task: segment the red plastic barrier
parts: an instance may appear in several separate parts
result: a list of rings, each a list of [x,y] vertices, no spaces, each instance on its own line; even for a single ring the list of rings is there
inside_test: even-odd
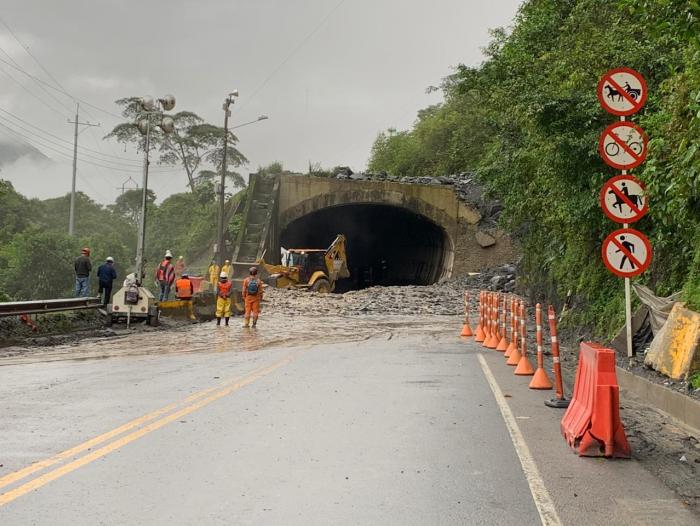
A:
[[[629,458],[631,453],[619,415],[619,387],[617,383],[615,364],[615,352],[594,343],[582,342],[580,346],[579,358],[573,395],[569,406],[561,422],[561,430],[568,444],[581,456],[599,456],[623,458]]]

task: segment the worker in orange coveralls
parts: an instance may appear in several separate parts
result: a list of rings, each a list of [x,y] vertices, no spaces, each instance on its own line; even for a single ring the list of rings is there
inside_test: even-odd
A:
[[[242,293],[245,303],[245,319],[243,327],[248,328],[252,312],[252,327],[255,328],[259,317],[261,301],[263,297],[263,283],[257,276],[258,271],[256,267],[251,267],[249,270],[250,275],[243,280]]]

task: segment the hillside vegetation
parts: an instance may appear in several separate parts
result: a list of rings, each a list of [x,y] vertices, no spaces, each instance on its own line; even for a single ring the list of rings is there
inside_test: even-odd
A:
[[[623,284],[602,266],[599,247],[607,234],[619,227],[605,217],[598,206],[598,193],[605,180],[617,173],[600,160],[596,147],[602,130],[617,118],[602,110],[596,98],[596,84],[605,70],[626,65],[645,75],[651,92],[644,110],[631,118],[651,136],[649,161],[632,172],[647,184],[652,211],[635,226],[650,237],[655,251],[652,267],[637,281],[647,283],[661,296],[681,289],[692,306],[700,307],[700,57],[698,1],[662,0],[530,0],[523,3],[512,28],[495,30],[485,51],[486,59],[479,67],[458,66],[441,84],[446,102],[421,111],[412,129],[404,131],[389,130],[379,135],[372,149],[369,169],[397,175],[422,176],[473,171],[490,192],[504,202],[503,224],[521,240],[524,252],[524,284],[535,297],[560,303],[567,291],[572,290],[576,309],[569,321],[590,327],[603,336],[611,333],[623,320]]]

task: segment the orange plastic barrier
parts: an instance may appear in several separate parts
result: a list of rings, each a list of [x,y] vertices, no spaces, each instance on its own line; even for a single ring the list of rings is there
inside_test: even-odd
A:
[[[481,291],[479,297],[479,305],[478,309],[479,315],[479,319],[477,327],[475,332],[476,332],[474,339],[475,342],[483,342],[486,337],[484,326],[484,293],[485,292]]]
[[[622,458],[629,458],[631,453],[619,415],[619,387],[617,383],[615,364],[615,352],[598,344],[582,342],[580,348],[574,390],[571,402],[561,422],[561,431],[567,442],[580,456],[600,456]]]
[[[460,335],[463,337],[470,337],[474,335],[470,326],[469,315],[470,308],[469,301],[469,293],[465,292],[464,296],[464,300],[465,318],[462,330]]]
[[[498,328],[498,295],[494,293],[490,295],[490,325],[491,329],[490,336],[484,343],[484,346],[491,349],[496,349],[500,339]]]
[[[542,323],[542,312],[541,303],[536,303],[536,326],[537,348],[537,368],[529,385],[529,389],[547,390],[552,389],[553,385],[548,376],[544,368],[543,361],[543,346]]]

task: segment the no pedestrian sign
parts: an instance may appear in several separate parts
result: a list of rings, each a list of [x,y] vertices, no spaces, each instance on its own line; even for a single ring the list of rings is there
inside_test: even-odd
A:
[[[633,223],[639,220],[648,212],[649,208],[648,201],[645,195],[644,186],[641,182],[631,175],[620,175],[610,179],[604,184],[600,193],[600,204],[605,214],[613,221],[620,223]]]
[[[604,161],[610,166],[617,169],[626,170],[634,168],[640,165],[645,161],[647,154],[648,137],[640,127],[630,122],[617,122],[607,127],[601,136],[599,143],[599,152]]]
[[[608,270],[619,277],[628,278],[636,276],[642,273],[649,267],[652,256],[652,249],[649,240],[640,232],[633,229],[627,228],[615,231],[606,238],[602,246],[602,258]]]
[[[646,101],[648,93],[646,82],[642,75],[635,71],[629,68],[618,68],[609,71],[604,75],[599,82],[597,90],[598,99],[605,110],[612,114],[619,116],[627,116],[638,112],[642,107]]]

